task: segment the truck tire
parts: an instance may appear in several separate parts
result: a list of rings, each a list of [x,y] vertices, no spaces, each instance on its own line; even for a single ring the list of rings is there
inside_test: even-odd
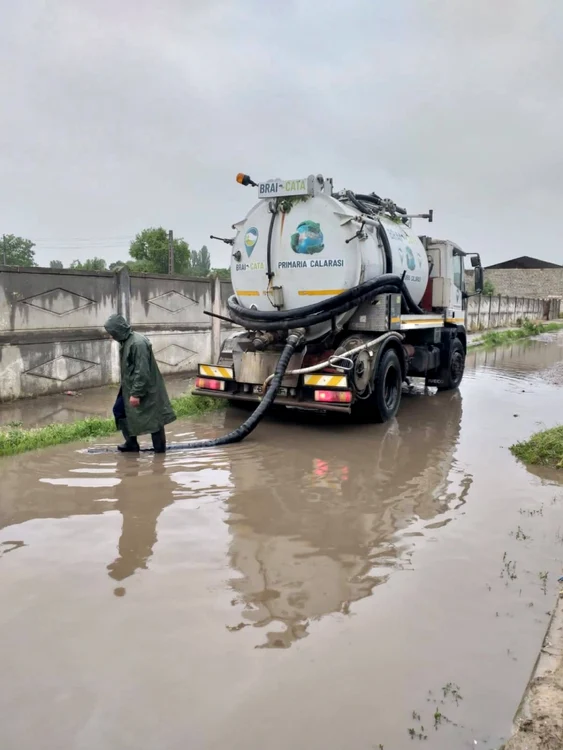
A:
[[[357,401],[354,407],[354,413],[363,421],[382,423],[389,421],[395,416],[399,408],[402,394],[402,372],[398,354],[392,349],[388,349],[381,357],[375,374],[372,393],[368,399]]]
[[[452,342],[450,350],[448,367],[441,372],[440,377],[442,384],[438,386],[438,391],[445,391],[457,389],[461,383],[463,377],[465,365],[465,352],[462,344],[460,340],[456,338]]]

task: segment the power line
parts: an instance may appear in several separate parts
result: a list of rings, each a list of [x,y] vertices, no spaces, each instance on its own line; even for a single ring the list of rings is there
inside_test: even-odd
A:
[[[130,240],[136,236],[136,233],[132,233],[127,235],[96,237],[35,237],[31,240],[34,242],[51,242],[56,243],[79,242],[90,242],[94,243],[99,242],[105,242]]]
[[[118,251],[122,252],[129,251],[129,245],[88,246],[51,246],[53,247],[39,245],[32,248],[36,252],[62,252],[66,253],[79,252],[81,253],[86,252],[109,252]]]

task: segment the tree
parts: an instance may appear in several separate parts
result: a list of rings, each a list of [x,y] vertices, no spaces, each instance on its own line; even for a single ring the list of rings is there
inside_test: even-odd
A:
[[[6,265],[28,267],[36,266],[35,259],[35,252],[31,249],[36,246],[32,241],[12,234],[8,235],[4,234],[1,239],[0,244],[0,258],[2,263]]]
[[[201,277],[205,277],[209,276],[211,269],[211,261],[210,254],[207,247],[204,245],[199,252],[197,251],[192,251],[190,258],[190,273],[195,276]]]
[[[109,268],[110,271],[117,271],[124,267],[128,266],[129,265],[127,262],[117,261],[115,262],[110,263]]]
[[[484,295],[491,296],[495,294],[495,289],[493,284],[491,280],[489,278],[484,281],[482,293]]]
[[[131,242],[129,252],[135,263],[129,265],[133,270],[146,273],[168,274],[169,247],[168,234],[164,227],[146,229],[136,235],[135,239]],[[188,274],[190,270],[190,252],[188,244],[182,238],[174,240],[174,273],[183,274]]]
[[[51,269],[62,269],[64,268],[63,263],[59,260],[51,260],[49,265]]]
[[[71,263],[70,268],[74,270],[93,271],[103,271],[107,270],[106,259],[95,257],[84,261],[83,262],[76,260]]]
[[[231,273],[229,268],[213,268],[211,271],[211,275],[219,277],[222,280],[231,281]]]

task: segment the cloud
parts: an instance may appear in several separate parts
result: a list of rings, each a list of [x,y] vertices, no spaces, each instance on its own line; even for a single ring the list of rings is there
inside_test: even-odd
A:
[[[253,193],[236,185],[233,175],[242,170],[258,178],[299,176],[317,171],[333,177],[337,186],[383,193],[416,211],[434,207],[437,223],[420,231],[453,238],[468,250],[480,250],[486,263],[525,253],[561,261],[549,224],[562,202],[561,147],[563,55],[561,5],[554,0],[483,1],[403,0],[387,4],[358,0],[336,6],[316,0],[268,3],[258,0],[188,2],[179,0],[78,3],[68,0],[16,3],[0,0],[4,22],[0,34],[0,91],[4,105],[0,128],[4,176],[0,184],[2,230],[37,239],[39,261],[105,255],[111,260],[126,255],[127,238],[144,227],[160,223],[199,248],[211,233],[225,235],[253,204]],[[215,264],[227,265],[228,249],[210,244]]]

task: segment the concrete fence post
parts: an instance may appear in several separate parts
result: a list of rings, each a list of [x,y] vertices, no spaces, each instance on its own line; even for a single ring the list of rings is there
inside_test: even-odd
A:
[[[117,312],[125,318],[131,323],[130,317],[131,311],[131,292],[130,277],[128,268],[124,266],[116,272],[117,296]]]
[[[117,313],[121,315],[131,324],[131,294],[130,277],[128,268],[124,266],[119,269],[115,274]],[[111,361],[110,365],[111,373],[111,382],[115,383],[119,383],[121,374],[120,369],[119,344],[112,340],[111,347]]]
[[[221,346],[221,318],[211,317],[211,344],[212,362],[216,363],[219,358]],[[219,277],[215,276],[211,281],[212,312],[216,315],[220,315],[222,307],[221,304],[221,282]]]

